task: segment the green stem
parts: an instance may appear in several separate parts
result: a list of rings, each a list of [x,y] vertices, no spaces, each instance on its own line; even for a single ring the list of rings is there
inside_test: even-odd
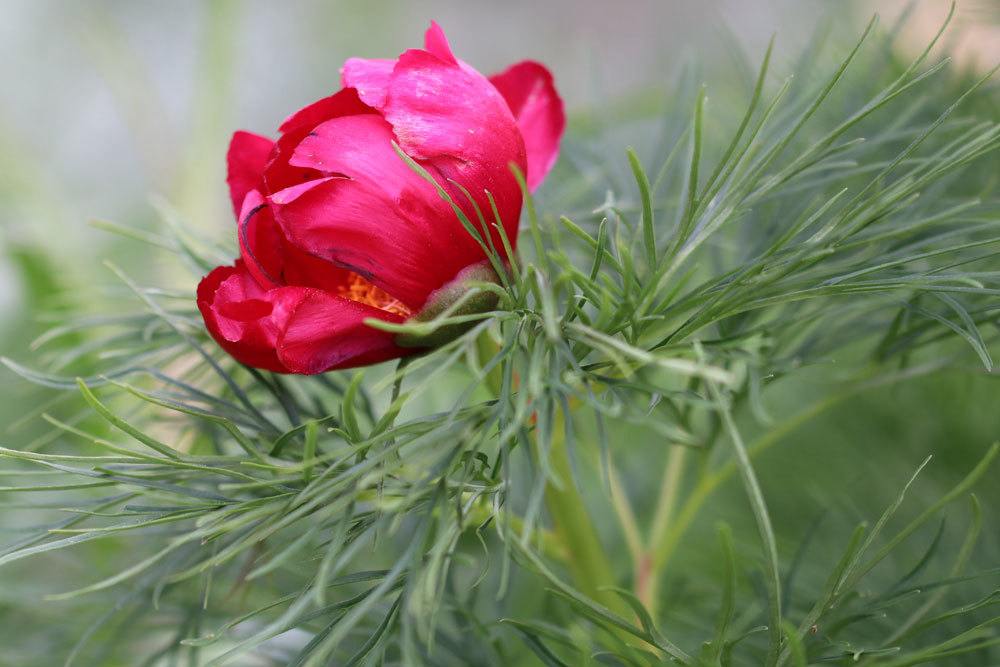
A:
[[[479,363],[481,369],[491,361],[498,353],[498,347],[491,338],[488,331],[483,331],[476,339],[477,354]],[[495,398],[499,398],[502,388],[502,373],[500,364],[498,364],[484,375],[483,381]]]
[[[650,540],[651,576],[654,580],[649,594],[654,600],[661,576],[688,529],[707,500],[715,490],[735,474],[738,469],[735,461],[729,461],[716,470],[706,470],[701,474],[681,505],[678,513],[671,518],[660,540]],[[850,385],[845,390],[821,400],[773,427],[770,431],[763,434],[746,448],[751,458],[756,457],[782,441],[789,435],[808,422],[849,399],[856,397],[860,394],[877,388],[889,386],[935,372],[943,367],[940,363],[933,363],[880,377],[871,378]]]
[[[659,581],[663,570],[655,566],[655,555],[665,540],[674,517],[683,471],[686,463],[688,448],[683,446],[674,446],[669,452],[661,484],[660,493],[654,516],[648,543],[649,547],[643,555],[641,561],[636,564],[635,583],[636,595],[643,602],[653,619],[657,618]]]
[[[549,452],[549,465],[559,484],[551,481],[546,485],[545,496],[546,506],[552,519],[556,539],[564,546],[567,557],[567,565],[575,585],[587,596],[626,618],[631,618],[632,614],[622,599],[608,588],[617,585],[607,556],[587,510],[582,496],[576,487],[564,436],[563,416],[560,411],[555,418],[552,431],[552,440]]]
[[[737,472],[738,468],[734,461],[728,461],[716,470],[706,471],[699,479],[681,507],[679,514],[672,522],[655,551],[653,568],[657,571],[664,569],[667,563],[680,543],[681,539],[710,495],[720,486]],[[835,395],[820,401],[785,420],[750,444],[747,449],[751,457],[756,456],[782,441],[785,437],[807,422],[840,403],[856,394],[856,390]]]
[[[575,585],[589,597],[626,618],[632,618],[633,614],[624,601],[609,588],[617,585],[606,553],[586,508],[584,501],[575,484],[565,440],[565,417],[561,411],[557,411],[552,426],[552,437],[549,449],[549,466],[558,483],[548,481],[545,491],[546,506],[553,523],[553,532],[545,533],[552,553],[558,552],[566,564]],[[476,341],[480,364],[485,366],[497,353],[497,347],[485,331]],[[484,378],[485,385],[498,397],[502,389],[502,378],[500,367],[496,366]]]

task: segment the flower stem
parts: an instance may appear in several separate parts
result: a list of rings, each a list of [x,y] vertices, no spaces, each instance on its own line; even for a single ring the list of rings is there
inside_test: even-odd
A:
[[[582,497],[575,484],[565,438],[565,415],[558,409],[553,418],[551,442],[549,448],[549,467],[559,483],[547,482],[545,490],[545,503],[553,524],[553,532],[545,532],[551,552],[561,555],[577,588],[589,597],[626,618],[632,618],[633,614],[622,599],[608,588],[617,585],[610,564]],[[497,353],[497,347],[486,331],[477,338],[477,354],[481,365],[486,365]],[[503,389],[500,370],[498,365],[484,375],[484,384],[498,397]]]
[[[641,600],[653,618],[657,617],[659,595],[658,597],[659,582],[662,569],[655,564],[655,554],[661,548],[673,520],[683,473],[689,449],[683,446],[674,446],[668,454],[667,461],[662,480],[659,498],[655,511],[649,539],[649,548],[635,567],[635,589],[637,597]]]
[[[627,618],[632,616],[623,600],[608,588],[616,585],[611,566],[585,505],[584,500],[575,484],[564,435],[563,414],[557,411],[549,454],[549,465],[559,484],[551,481],[546,485],[545,496],[546,507],[552,519],[556,538],[563,545],[568,556],[567,565],[573,580],[580,591],[611,610]]]

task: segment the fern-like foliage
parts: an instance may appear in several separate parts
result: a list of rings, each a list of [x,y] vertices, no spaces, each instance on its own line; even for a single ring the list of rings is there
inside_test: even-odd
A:
[[[177,257],[192,277],[172,290],[144,286],[112,265],[126,291],[114,312],[58,326],[38,342],[49,364],[5,362],[29,381],[81,393],[86,406],[44,408],[54,436],[0,451],[11,466],[6,496],[46,500],[17,510],[38,521],[0,551],[0,572],[19,561],[72,570],[47,598],[82,613],[65,629],[66,655],[16,659],[13,664],[138,665],[655,665],[938,664],[997,655],[996,591],[947,607],[949,588],[969,580],[996,587],[998,571],[967,572],[981,529],[981,508],[973,497],[968,531],[943,574],[927,583],[924,570],[941,545],[943,526],[911,572],[880,569],[904,542],[987,474],[998,447],[984,444],[982,461],[938,501],[895,528],[907,479],[886,480],[901,491],[882,516],[839,537],[843,550],[798,588],[795,549],[777,539],[767,500],[796,490],[767,488],[752,462],[805,420],[854,394],[908,381],[972,359],[991,369],[995,352],[1000,298],[996,92],[987,76],[968,80],[924,54],[903,64],[874,21],[840,63],[821,75],[824,47],[818,39],[790,73],[774,74],[770,48],[755,78],[700,87],[681,81],[666,98],[636,95],[598,115],[576,117],[562,163],[538,201],[528,200],[517,262],[499,268],[503,278],[496,312],[391,327],[421,333],[458,322],[471,326],[459,339],[407,363],[313,377],[279,376],[238,366],[208,339],[193,303],[192,281],[233,251],[211,247],[163,203],[161,232],[103,225]],[[692,585],[713,592],[684,606],[678,552],[715,491],[733,477],[741,480],[753,542],[721,525],[718,547],[703,557],[717,564],[718,576]],[[790,415],[770,415],[766,396],[785,379],[838,359],[834,392]],[[651,510],[636,505],[620,461],[668,453]],[[490,210],[464,224],[477,237],[496,222]],[[640,149],[619,150],[623,131]]]

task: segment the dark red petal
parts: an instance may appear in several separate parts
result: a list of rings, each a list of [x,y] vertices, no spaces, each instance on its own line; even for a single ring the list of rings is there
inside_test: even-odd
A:
[[[361,366],[407,355],[415,351],[396,346],[393,334],[372,328],[364,323],[364,319],[373,318],[398,323],[404,321],[401,316],[321,291],[315,291],[297,305],[288,319],[278,345],[278,355],[281,361],[292,373],[313,374],[335,369]]]
[[[270,206],[255,189],[246,196],[239,221],[239,236],[241,257],[247,270],[257,283],[267,288],[282,286],[314,287],[336,292],[349,278],[348,272],[302,250],[289,243],[280,227],[276,223]]]
[[[552,75],[542,64],[532,61],[524,61],[513,65],[501,73],[493,76],[489,79],[505,99],[515,118],[525,143],[527,155],[527,184],[532,191],[538,187],[557,160],[560,142],[565,126],[564,105],[555,88]]]
[[[260,186],[262,175],[274,145],[273,140],[245,131],[238,131],[232,136],[227,155],[228,173],[227,177],[234,213],[238,216],[241,210],[244,198],[248,192]]]
[[[198,288],[198,305],[210,334],[226,352],[243,364],[276,372],[311,374],[338,368],[365,365],[415,352],[395,346],[392,334],[374,329],[364,324],[365,318],[375,318],[397,323],[403,321],[400,316],[343,298],[322,290],[304,287],[260,288],[239,259],[233,267],[218,267],[204,278]]]
[[[256,190],[251,190],[246,194],[238,220],[238,232],[241,255],[244,264],[257,283],[267,287],[280,287],[284,262],[282,253],[283,239],[274,221],[270,210],[262,195]]]
[[[222,348],[240,362],[250,366],[278,372],[290,372],[278,358],[275,345],[282,324],[281,317],[288,309],[275,309],[273,301],[278,295],[279,290],[266,291],[257,285],[240,260],[232,267],[225,266],[214,269],[198,284],[197,303],[209,332]],[[286,290],[281,296],[286,299],[302,298],[307,290],[303,288],[281,288]]]

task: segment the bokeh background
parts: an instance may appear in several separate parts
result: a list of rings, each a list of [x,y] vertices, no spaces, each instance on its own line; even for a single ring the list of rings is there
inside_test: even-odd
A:
[[[3,0],[5,20],[0,25],[0,80],[4,81],[0,117],[0,193],[5,203],[0,219],[0,304],[3,326],[0,348],[7,354],[18,349],[17,325],[39,313],[10,254],[37,249],[58,263],[59,278],[67,283],[88,282],[107,237],[85,224],[93,218],[151,224],[150,195],[161,196],[200,228],[220,236],[229,232],[223,156],[232,129],[245,128],[267,134],[291,110],[339,87],[338,67],[347,56],[388,57],[419,40],[431,17],[443,24],[458,52],[483,72],[496,71],[521,58],[539,58],[553,69],[571,113],[599,110],[609,99],[673,81],[682,68],[734,60],[733,49],[755,63],[771,35],[777,35],[778,72],[782,58],[791,58],[830,21],[856,26],[878,11],[888,24],[910,4],[899,0],[855,2],[800,0],[628,0],[620,3],[510,0],[500,3],[296,0],[286,2],[219,0],[162,2],[116,0]],[[991,0],[964,0],[949,39],[959,60],[985,69],[1000,57],[997,4]],[[944,0],[919,1],[904,38],[916,48],[933,34],[950,5]]]
[[[40,252],[58,265],[58,279],[67,284],[90,284],[107,237],[86,225],[90,219],[108,219],[140,226],[153,223],[150,195],[161,196],[202,230],[222,236],[231,231],[224,182],[224,154],[232,129],[245,128],[267,134],[292,110],[339,87],[339,65],[349,56],[390,57],[418,41],[431,17],[443,24],[459,54],[486,73],[523,58],[538,58],[551,66],[571,113],[588,114],[627,92],[667,86],[683,68],[707,69],[722,62],[756,62],[771,35],[777,35],[777,70],[830,23],[856,26],[878,11],[889,24],[911,3],[900,0],[857,2],[806,0],[633,0],[615,3],[568,0],[494,2],[298,0],[180,0],[173,2],[114,0],[2,0],[5,19],[0,25],[0,161],[0,194],[4,202],[0,224],[0,350],[17,352],[25,323],[40,313],[15,257],[21,252]],[[959,61],[984,69],[1000,59],[1000,7],[992,0],[963,0],[948,40]],[[901,43],[917,48],[932,36],[951,3],[941,0],[918,1]],[[89,289],[74,290],[74,297],[85,301]],[[143,258],[142,264],[155,271],[155,258]]]
[[[793,0],[626,0],[618,3],[583,0],[507,0],[503,2],[266,0],[230,1],[0,0],[0,83],[0,354],[31,361],[31,343],[54,319],[100,311],[115,282],[100,261],[109,257],[149,284],[190,287],[156,251],[94,229],[90,220],[110,220],[149,230],[161,222],[152,201],[166,200],[188,224],[221,241],[233,234],[223,163],[229,136],[238,127],[268,134],[291,111],[338,88],[338,67],[348,56],[389,57],[418,42],[431,17],[443,25],[457,53],[485,73],[526,57],[545,61],[555,74],[571,115],[570,129],[600,120],[601,110],[614,101],[646,90],[664,90],[684,72],[696,79],[715,69],[758,60],[772,33],[778,36],[774,69],[780,72],[821,29],[851,35],[876,10],[892,20],[906,3]],[[979,373],[970,353],[967,367],[848,399],[795,432],[761,461],[761,476],[771,501],[782,547],[788,552],[820,518],[835,532],[879,512],[928,453],[936,456],[915,496],[934,499],[976,461],[987,444],[1000,436],[997,378]],[[79,567],[70,551],[0,571],[0,665],[45,664],[47,622],[71,634],[77,622],[66,622],[67,607],[40,601],[51,570]],[[0,444],[13,448],[36,444],[50,431],[36,416],[39,407],[60,400],[56,392],[32,386],[0,368]],[[1000,60],[1000,10],[994,1],[963,1],[950,43],[962,68],[985,69]],[[702,529],[679,554],[678,568],[712,544],[711,519],[742,509],[742,491],[732,484],[711,503]],[[768,410],[777,415],[794,413],[805,396],[823,397],[831,372],[820,368],[769,398]],[[919,2],[899,49],[919,49],[947,12],[948,2]],[[620,456],[640,507],[658,468]],[[0,546],[17,539],[16,501],[0,492]],[[1000,547],[992,534],[984,547],[983,563],[1000,563]],[[614,151],[641,139],[624,128]],[[23,608],[34,587],[40,591],[37,607]],[[1000,504],[996,489],[986,489],[985,496]]]

